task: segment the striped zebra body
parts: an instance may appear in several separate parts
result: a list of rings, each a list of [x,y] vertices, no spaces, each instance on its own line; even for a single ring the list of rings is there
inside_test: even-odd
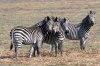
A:
[[[36,27],[26,27],[20,26],[22,27],[17,26],[19,27],[15,27],[14,31],[13,29],[11,36],[12,35],[11,37],[16,41],[13,41],[14,43],[19,42],[17,43],[29,44],[27,45],[34,43],[36,43],[36,40],[40,37],[39,34],[43,35],[42,34],[40,28]],[[20,47],[21,47],[21,45],[17,46]],[[40,39],[42,39],[41,37]],[[33,29],[32,30],[32,28],[33,28]]]
[[[66,34],[66,38],[70,39],[71,40],[79,40],[78,31],[80,27],[76,27],[76,25],[68,23],[67,26],[69,30],[69,33]]]
[[[68,26],[67,24],[69,31],[69,33],[65,34],[66,38],[72,40],[80,40],[82,36],[83,37],[88,38],[90,29],[88,30],[89,29],[85,29],[81,26],[78,26],[81,24],[72,24],[68,23]]]

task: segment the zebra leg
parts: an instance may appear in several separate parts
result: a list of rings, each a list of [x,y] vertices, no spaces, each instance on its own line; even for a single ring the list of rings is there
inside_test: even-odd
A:
[[[15,51],[16,55],[15,53],[16,57],[15,55],[16,59],[18,59],[18,54],[19,54],[18,50],[19,50],[17,45],[15,45]]]
[[[84,36],[81,40],[80,38],[80,48],[81,50],[85,50],[85,41],[86,43]]]
[[[29,59],[30,58],[31,58],[34,52],[35,52],[34,48],[34,44],[33,43],[30,49]]]
[[[37,49],[37,51],[38,57],[41,53],[42,48],[41,50],[43,44],[42,40],[37,41],[37,45],[36,43]]]
[[[57,55],[57,53],[58,49],[57,51],[58,48],[56,43],[55,45],[55,58]]]
[[[36,47],[37,51],[37,55],[39,56],[40,55],[39,48],[38,46]]]
[[[35,55],[37,48],[36,43],[33,48],[34,50],[33,51],[33,55],[32,53],[33,57],[37,56]]]
[[[50,45],[50,49],[49,53],[52,53],[53,52],[54,44],[52,44]]]
[[[17,60],[18,58],[19,52],[19,48],[20,48],[22,43],[20,41],[16,41],[18,42],[15,42],[14,47],[15,45],[15,56]]]
[[[38,57],[40,53],[39,51],[39,47],[38,49],[37,43],[35,43],[34,48],[33,56],[35,57],[35,51],[37,51],[37,52]]]
[[[60,41],[58,45],[58,49],[60,52],[61,56],[63,56],[63,41]]]

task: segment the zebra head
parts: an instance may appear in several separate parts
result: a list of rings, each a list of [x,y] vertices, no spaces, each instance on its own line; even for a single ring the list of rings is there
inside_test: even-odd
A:
[[[61,28],[60,23],[58,18],[56,17],[57,18],[53,18],[54,23],[53,24],[52,29],[54,33],[59,32]]]
[[[91,10],[85,18],[83,19],[81,24],[85,27],[90,27],[94,25],[94,23],[95,19],[94,21],[95,16],[95,12]]]
[[[94,21],[95,15],[94,16],[95,12],[91,10],[89,14],[89,23],[92,27],[94,24],[94,23],[95,19]]]
[[[54,22],[52,18],[48,16],[46,17],[45,17],[44,21],[45,19],[45,26],[46,30],[50,31],[51,33],[53,25]]]
[[[69,33],[69,27],[68,29],[69,19],[63,18],[64,19],[60,19],[60,23],[62,28],[65,33],[65,34]]]

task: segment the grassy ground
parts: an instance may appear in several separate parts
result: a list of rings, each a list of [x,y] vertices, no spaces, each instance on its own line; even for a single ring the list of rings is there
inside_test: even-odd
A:
[[[3,66],[99,66],[100,64],[100,28],[100,18],[99,20],[100,12],[100,1],[98,0],[62,0],[21,0],[23,1],[19,0],[0,0],[0,66],[2,65]],[[95,22],[96,23],[92,28],[90,32],[91,33],[89,39],[87,43],[86,49],[85,51],[81,51],[79,47],[79,41],[73,41],[65,40],[64,45],[64,52],[63,57],[57,56],[59,57],[50,56],[49,52],[48,54],[49,45],[44,46],[43,51],[43,53],[41,57],[34,57],[30,59],[28,58],[28,54],[29,46],[23,46],[21,50],[21,52],[20,56],[21,56],[17,61],[14,57],[13,59],[14,53],[13,51],[9,51],[10,41],[9,33],[12,28],[19,25],[26,26],[31,26],[42,20],[45,16],[55,16],[69,18],[72,23],[77,24],[75,23],[80,23],[81,21],[87,14],[91,9],[92,9],[96,11],[96,15]]]

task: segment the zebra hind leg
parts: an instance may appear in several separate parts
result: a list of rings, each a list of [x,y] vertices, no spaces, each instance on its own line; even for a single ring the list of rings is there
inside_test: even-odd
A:
[[[18,58],[19,53],[18,50],[19,50],[17,45],[16,47],[15,45],[15,50],[16,56],[15,56],[17,60]]]
[[[30,50],[29,58],[31,58],[33,54],[34,52],[35,54],[34,45],[35,44],[32,44]]]
[[[20,47],[21,49],[22,41],[16,40],[15,44],[14,45],[15,47],[16,59],[18,59],[20,52],[19,51]]]

